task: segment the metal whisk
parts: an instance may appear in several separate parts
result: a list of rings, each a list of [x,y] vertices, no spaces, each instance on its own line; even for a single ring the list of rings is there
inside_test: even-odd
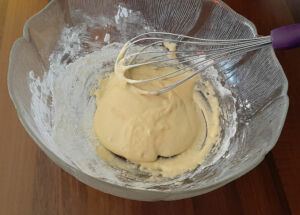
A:
[[[146,91],[146,93],[155,95],[164,93],[174,88],[213,65],[218,63],[225,59],[231,58],[242,55],[248,52],[272,45],[274,49],[286,49],[300,46],[300,23],[295,25],[285,26],[272,30],[270,36],[261,36],[248,39],[215,40],[198,38],[177,34],[162,32],[150,32],[139,35],[130,40],[125,48],[124,63],[128,71],[133,68],[145,65],[155,65],[158,67],[176,67],[175,71],[166,74],[143,80],[136,80],[125,76],[127,82],[132,84],[143,83],[163,79],[172,78],[192,70],[193,72],[186,75],[181,80],[163,88],[155,91]]]

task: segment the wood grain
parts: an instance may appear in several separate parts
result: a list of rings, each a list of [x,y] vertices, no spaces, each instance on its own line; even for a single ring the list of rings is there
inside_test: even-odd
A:
[[[300,56],[300,48],[292,50],[284,51],[277,51],[276,54],[285,72],[289,82],[288,94],[290,98],[290,105],[285,125],[278,142],[272,151],[272,156],[274,159],[274,166],[277,171],[287,199],[289,203],[290,210],[295,214],[300,214],[299,196],[300,190],[300,186],[296,179],[300,177],[300,147],[298,139],[300,135],[298,131],[300,119],[300,106],[299,97],[300,88],[299,84],[300,78],[300,66],[299,62]],[[294,0],[259,1],[245,1],[242,7],[234,3],[236,0],[227,1],[235,10],[244,15],[255,23],[259,33],[263,35],[267,35],[274,28],[285,25],[297,23],[300,23],[300,1]]]
[[[0,0],[0,113],[1,117],[0,130],[0,215],[49,215],[57,214],[61,215],[94,214],[233,214],[300,214],[300,187],[299,183],[300,173],[300,147],[299,142],[300,134],[299,130],[300,90],[300,49],[276,52],[278,57],[285,71],[289,81],[289,88],[290,106],[286,122],[277,145],[261,164],[252,171],[231,183],[219,189],[204,195],[188,199],[168,202],[144,202],[128,200],[116,197],[100,192],[81,183],[55,165],[35,144],[25,131],[18,119],[16,112],[9,97],[6,84],[9,52],[12,45],[16,38],[22,36],[23,25],[27,19],[45,6],[49,2],[46,0]],[[300,22],[300,4],[298,0],[224,0],[228,5],[255,23],[260,34],[268,35],[271,29],[283,25]]]

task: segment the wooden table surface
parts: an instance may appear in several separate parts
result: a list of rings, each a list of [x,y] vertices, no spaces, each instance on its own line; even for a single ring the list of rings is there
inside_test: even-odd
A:
[[[106,194],[89,187],[78,181],[53,163],[37,146],[24,129],[18,119],[16,112],[8,94],[7,85],[7,72],[9,52],[14,41],[22,35],[23,26],[26,20],[45,6],[49,2],[45,0],[0,0],[0,121],[0,215],[42,215],[107,214],[242,214],[300,214],[300,133],[299,128],[300,112],[300,48],[293,50],[276,52],[277,56],[283,67],[289,81],[289,89],[290,105],[287,119],[278,143],[261,164],[250,172],[225,186],[207,194],[188,199],[168,202],[142,202],[123,199]],[[289,24],[300,23],[300,0],[224,0],[232,8],[254,22],[257,27],[259,34],[267,35],[273,28]]]

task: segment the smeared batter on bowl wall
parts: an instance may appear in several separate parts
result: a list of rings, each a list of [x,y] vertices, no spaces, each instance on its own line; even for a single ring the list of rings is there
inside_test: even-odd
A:
[[[126,83],[123,77],[125,72],[123,58],[124,52],[121,51],[115,66],[115,73],[112,73],[108,78],[100,80],[101,89],[99,89],[95,92],[97,109],[94,116],[94,131],[101,145],[97,147],[99,156],[114,166],[125,168],[129,169],[132,164],[128,163],[128,168],[123,162],[118,159],[114,159],[113,153],[123,157],[132,163],[138,164],[140,170],[150,173],[153,180],[158,176],[172,178],[187,171],[193,170],[200,164],[204,162],[214,145],[219,144],[220,122],[219,117],[220,113],[218,100],[215,96],[214,89],[209,81],[203,81],[200,76],[194,78],[188,81],[169,92],[159,95],[146,95],[139,92],[136,87]],[[159,68],[152,65],[148,65],[135,68],[131,70],[131,76],[136,79],[144,79],[160,74],[164,74],[177,70],[171,67]],[[183,78],[182,75],[171,79],[164,79],[137,86],[140,88],[147,89],[157,89],[171,84]],[[201,89],[195,89],[196,82],[201,82]]]

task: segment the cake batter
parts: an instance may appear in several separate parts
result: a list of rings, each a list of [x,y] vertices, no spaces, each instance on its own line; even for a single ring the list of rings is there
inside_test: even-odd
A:
[[[200,80],[198,76],[188,81],[168,92],[160,95],[145,95],[136,89],[156,90],[182,79],[185,74],[173,78],[154,81],[135,86],[127,83],[123,76],[126,71],[123,60],[124,54],[124,47],[119,55],[115,65],[115,72],[111,74],[108,78],[100,80],[101,89],[95,91],[97,108],[94,118],[94,130],[97,137],[102,146],[97,149],[100,157],[113,165],[120,166],[118,165],[121,161],[113,159],[113,155],[109,151],[139,165],[140,170],[149,172],[154,176],[160,175],[164,177],[174,177],[182,173],[195,168],[204,161],[214,145],[219,143],[219,108],[218,101],[211,85],[207,80],[198,86],[202,92],[210,96],[204,97],[195,90],[195,83]],[[158,68],[153,65],[146,65],[131,69],[130,74],[134,79],[144,79],[159,75],[168,73],[176,70],[176,68],[168,67]],[[209,101],[205,100],[209,97]]]

